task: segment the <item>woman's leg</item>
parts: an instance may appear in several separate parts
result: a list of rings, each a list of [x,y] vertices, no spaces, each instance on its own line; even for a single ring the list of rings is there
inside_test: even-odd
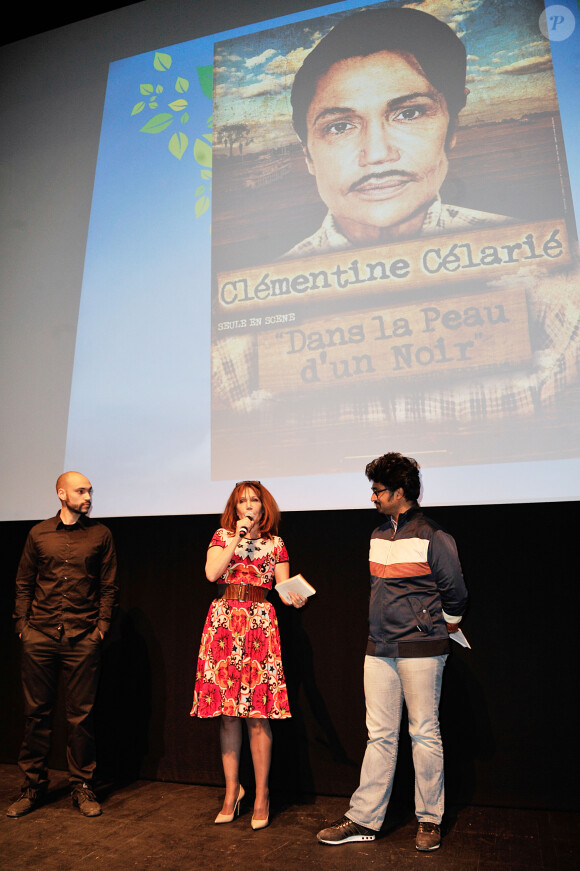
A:
[[[220,719],[220,737],[222,760],[226,784],[226,792],[221,814],[232,814],[237,800],[239,791],[239,767],[242,737],[241,721],[239,718],[222,715]]]
[[[272,745],[272,735],[269,720],[264,718],[246,719],[248,729],[250,746],[255,776],[256,792],[253,816],[255,820],[263,820],[268,817],[269,803],[269,795],[268,782],[270,766]]]

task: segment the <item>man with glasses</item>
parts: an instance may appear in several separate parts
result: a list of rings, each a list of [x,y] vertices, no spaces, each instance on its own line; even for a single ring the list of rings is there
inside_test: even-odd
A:
[[[368,463],[365,470],[372,487],[371,500],[387,520],[372,532],[369,552],[371,589],[369,612],[369,631],[364,674],[368,737],[359,786],[351,798],[348,814],[317,834],[320,843],[334,845],[355,841],[373,841],[383,823],[391,793],[396,763],[403,700],[407,708],[415,774],[415,811],[418,822],[416,850],[435,851],[441,844],[440,827],[444,809],[443,753],[439,726],[438,711],[444,665],[449,651],[449,633],[455,632],[466,608],[467,594],[454,539],[423,513],[418,503],[421,485],[418,462],[397,453],[388,453]]]

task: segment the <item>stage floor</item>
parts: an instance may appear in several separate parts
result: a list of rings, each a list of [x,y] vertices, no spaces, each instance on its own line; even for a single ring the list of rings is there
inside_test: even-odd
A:
[[[10,871],[79,871],[83,869],[106,869],[110,871],[143,871],[168,869],[228,871],[303,871],[307,868],[340,871],[375,869],[399,871],[429,867],[429,871],[574,871],[580,866],[576,844],[580,818],[579,813],[476,807],[449,808],[445,819],[443,845],[436,853],[420,854],[414,849],[415,822],[411,812],[387,819],[382,835],[374,842],[348,844],[337,847],[319,845],[314,835],[325,823],[341,816],[348,805],[344,798],[319,796],[291,803],[286,796],[272,795],[271,826],[255,833],[250,829],[251,803],[243,806],[241,815],[234,823],[216,827],[212,821],[220,808],[224,790],[220,788],[171,783],[139,781],[118,788],[103,797],[103,816],[86,820],[71,804],[65,772],[51,772],[51,787],[47,802],[34,812],[17,820],[5,817],[5,810],[19,791],[21,776],[17,766],[0,765],[0,866]]]

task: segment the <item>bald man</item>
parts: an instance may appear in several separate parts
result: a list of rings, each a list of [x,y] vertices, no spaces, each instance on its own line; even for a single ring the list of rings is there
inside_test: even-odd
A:
[[[108,631],[117,603],[118,592],[116,556],[112,535],[106,527],[89,517],[93,492],[91,482],[82,474],[72,471],[59,476],[55,487],[62,507],[55,516],[34,526],[28,535],[17,572],[15,612],[16,631],[22,643],[22,677],[25,718],[25,733],[19,756],[19,765],[25,778],[21,794],[7,810],[7,816],[17,818],[35,809],[44,799],[48,786],[47,757],[50,749],[51,723],[60,672],[64,675],[67,725],[67,758],[73,803],[87,817],[99,816],[102,810],[93,790],[93,778],[96,765],[93,726],[93,710],[98,683],[102,642]]]

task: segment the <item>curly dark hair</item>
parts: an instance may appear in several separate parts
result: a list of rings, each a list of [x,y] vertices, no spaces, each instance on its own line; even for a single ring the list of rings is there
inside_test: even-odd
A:
[[[416,502],[419,497],[421,486],[419,470],[420,466],[415,459],[407,457],[395,452],[389,452],[369,462],[364,470],[369,481],[380,483],[392,492],[402,487],[406,500]]]

